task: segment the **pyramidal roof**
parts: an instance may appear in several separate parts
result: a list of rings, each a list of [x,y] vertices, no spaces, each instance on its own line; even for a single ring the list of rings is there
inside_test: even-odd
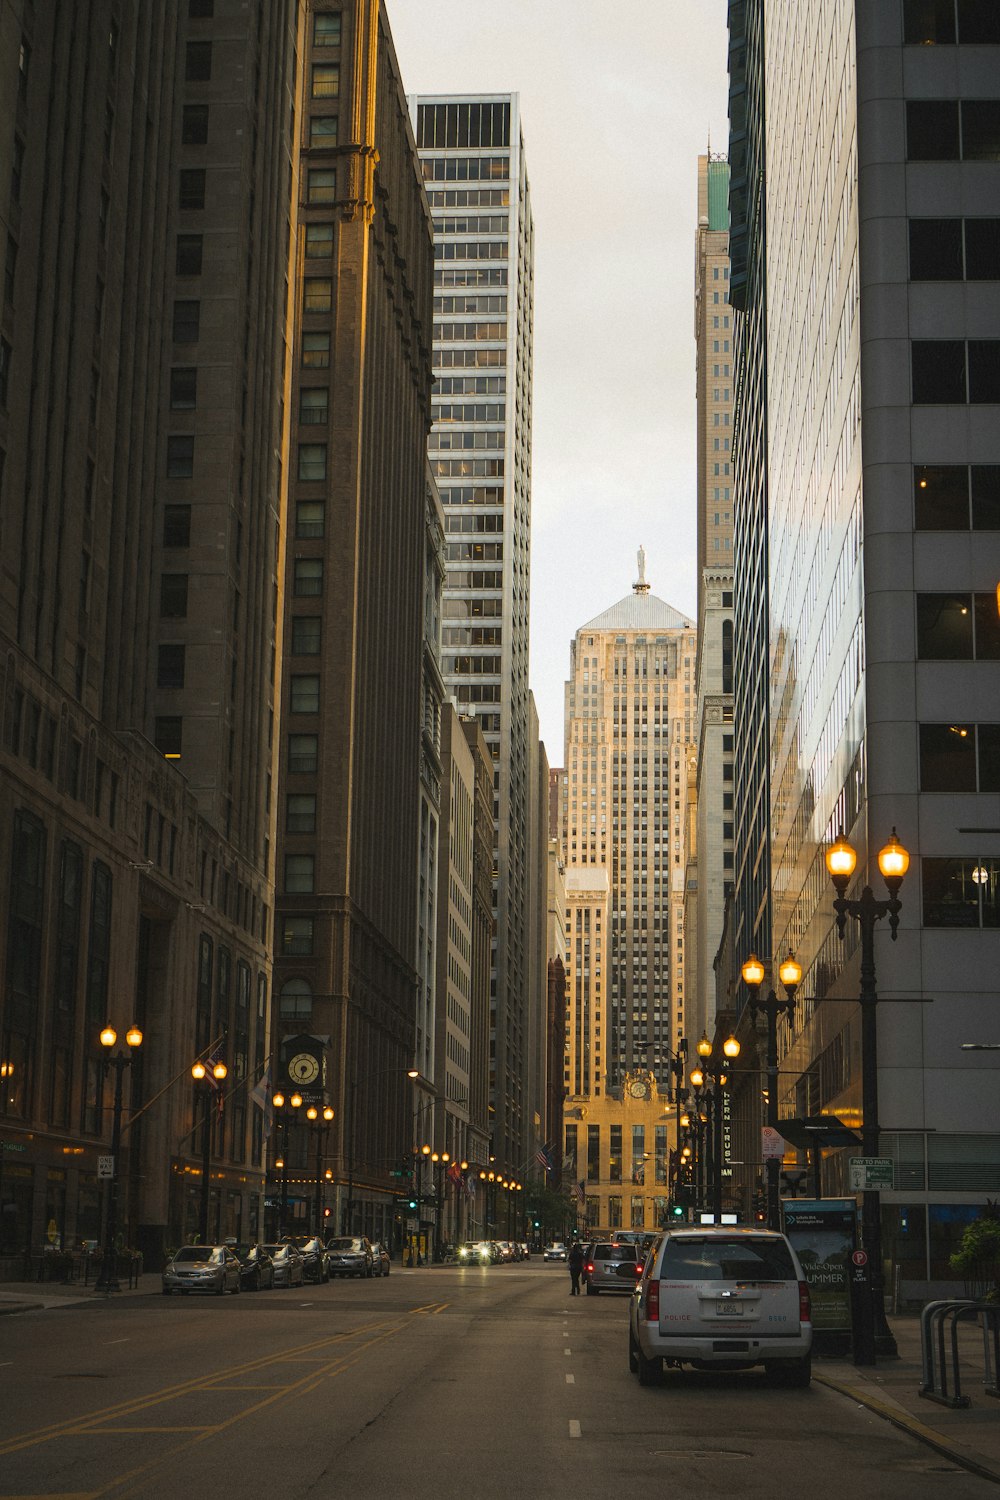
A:
[[[633,588],[633,592],[581,626],[580,631],[611,631],[632,630],[651,633],[694,627],[694,622],[682,614],[665,601],[650,592],[650,586],[645,578],[645,552],[641,546],[638,553],[639,577]]]

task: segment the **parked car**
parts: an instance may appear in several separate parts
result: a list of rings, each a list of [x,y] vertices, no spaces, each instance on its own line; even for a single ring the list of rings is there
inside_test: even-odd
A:
[[[315,1236],[295,1236],[293,1242],[302,1254],[304,1280],[318,1284],[329,1281],[329,1270],[327,1250],[321,1239]]]
[[[493,1258],[490,1243],[486,1241],[477,1241],[460,1244],[456,1249],[456,1260],[461,1264],[475,1264],[483,1266],[492,1264]]]
[[[387,1277],[390,1273],[391,1263],[388,1248],[381,1242],[373,1242],[372,1247],[374,1275]]]
[[[639,1248],[634,1244],[623,1244],[616,1242],[594,1242],[586,1247],[582,1276],[585,1282],[588,1296],[597,1295],[603,1291],[633,1294],[643,1269],[643,1261],[639,1257]]]
[[[520,1242],[519,1248],[520,1250],[520,1257],[522,1260],[526,1260],[530,1259],[530,1248],[528,1242]]]
[[[246,1243],[234,1243],[230,1246],[240,1263],[242,1290],[249,1291],[274,1288],[274,1267],[272,1259],[263,1246]]]
[[[543,1261],[558,1261],[565,1262],[567,1258],[567,1248],[564,1242],[560,1242],[556,1241],[551,1243],[544,1248],[543,1253]]]
[[[264,1247],[273,1262],[274,1287],[302,1286],[304,1282],[304,1263],[302,1254],[296,1245],[288,1240],[277,1244],[271,1244]]]
[[[629,1366],[642,1385],[654,1383],[664,1366],[690,1365],[699,1369],[743,1370],[762,1364],[773,1381],[802,1388],[810,1384],[812,1331],[810,1295],[800,1263],[784,1234],[751,1228],[691,1227],[666,1232],[651,1252],[629,1313]]]
[[[241,1287],[241,1272],[240,1263],[230,1247],[223,1245],[198,1245],[181,1247],[175,1251],[162,1272],[162,1293],[168,1295],[177,1290],[186,1295],[192,1292],[212,1293],[221,1296],[226,1291],[239,1294]]]
[[[371,1277],[374,1273],[374,1260],[371,1243],[366,1237],[344,1236],[327,1240],[327,1247],[329,1271],[330,1277],[340,1275],[346,1276]]]

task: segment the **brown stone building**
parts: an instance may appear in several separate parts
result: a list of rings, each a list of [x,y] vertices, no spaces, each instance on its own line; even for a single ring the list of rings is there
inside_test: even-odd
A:
[[[272,0],[245,7],[232,0],[103,0],[70,8],[8,0],[0,27],[0,250],[6,266],[0,320],[0,1003],[0,1137],[6,1145],[0,1202],[0,1255],[101,1236],[97,1165],[110,1137],[112,1092],[98,1035],[105,1022],[144,1031],[126,1077],[119,1227],[151,1255],[197,1228],[201,1188],[201,1110],[189,1066],[217,1042],[229,1068],[225,1109],[212,1115],[209,1233],[255,1234],[262,1218],[263,1122],[247,1095],[266,1058],[271,930],[271,801],[285,368],[284,343],[295,9]]]
[[[420,754],[422,615],[426,440],[431,418],[432,230],[385,8],[368,0],[331,9],[317,2],[305,5],[302,57],[301,165],[296,200],[295,318],[290,406],[289,521],[285,577],[275,972],[279,1077],[284,1037],[305,1033],[322,1039],[325,1075],[315,1087],[337,1111],[328,1145],[339,1227],[388,1238],[394,1218],[395,1171],[412,1146],[408,1070],[414,1055]],[[292,1131],[291,1160],[301,1168],[314,1158],[305,1127]],[[305,1191],[294,1208],[300,1218],[308,1211]]]

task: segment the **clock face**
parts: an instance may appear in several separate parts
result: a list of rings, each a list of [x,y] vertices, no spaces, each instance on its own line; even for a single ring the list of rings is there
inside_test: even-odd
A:
[[[310,1053],[299,1053],[288,1062],[288,1073],[291,1080],[300,1085],[306,1085],[313,1082],[319,1075],[319,1064],[316,1058]]]
[[[645,1081],[636,1079],[631,1082],[630,1089],[631,1095],[636,1098],[645,1098],[647,1095],[647,1085]]]

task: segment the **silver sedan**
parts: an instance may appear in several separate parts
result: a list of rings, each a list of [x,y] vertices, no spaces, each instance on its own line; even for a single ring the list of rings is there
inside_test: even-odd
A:
[[[303,1257],[297,1245],[286,1243],[265,1245],[265,1249],[273,1261],[274,1273],[274,1287],[302,1286],[304,1281],[304,1264]]]

